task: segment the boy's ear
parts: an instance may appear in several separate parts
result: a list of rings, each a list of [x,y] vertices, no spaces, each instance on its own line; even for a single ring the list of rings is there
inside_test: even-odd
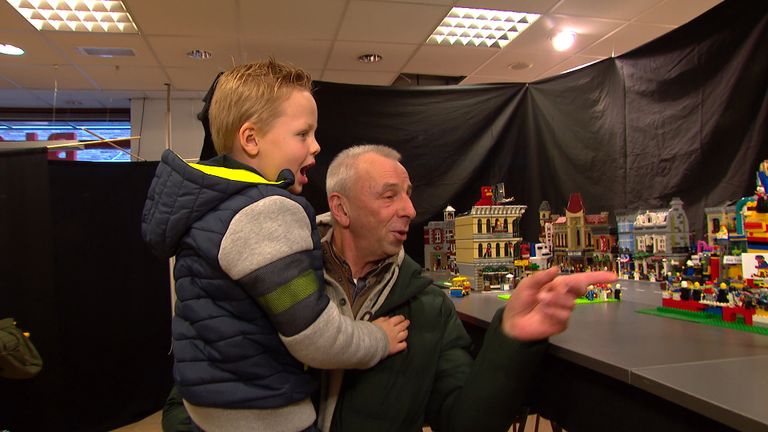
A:
[[[329,210],[334,219],[340,226],[345,228],[350,225],[350,219],[348,214],[347,207],[346,203],[343,197],[337,193],[332,193],[328,198]]]
[[[238,133],[238,142],[237,142],[245,154],[251,157],[255,157],[259,151],[259,140],[255,126],[250,122],[246,122],[241,127]]]

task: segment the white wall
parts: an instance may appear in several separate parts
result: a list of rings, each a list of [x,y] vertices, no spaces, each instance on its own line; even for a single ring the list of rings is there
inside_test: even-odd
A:
[[[166,147],[166,99],[131,99],[131,136],[141,136],[141,140],[134,140],[131,144],[131,151],[147,160],[159,160],[162,153]],[[201,122],[195,117],[202,109],[204,104],[202,100],[188,99],[171,99],[171,149],[184,159],[198,160],[203,144],[204,133]]]

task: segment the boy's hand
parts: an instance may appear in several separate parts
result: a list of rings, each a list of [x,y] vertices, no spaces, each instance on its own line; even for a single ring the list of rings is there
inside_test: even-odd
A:
[[[392,355],[404,350],[407,346],[406,339],[408,335],[408,331],[407,329],[411,322],[402,315],[399,315],[391,317],[382,317],[373,321],[373,323],[383,330],[387,335],[389,342],[389,346],[388,355]]]
[[[560,268],[554,267],[548,270],[536,273],[523,279],[513,292],[505,308],[502,323],[503,331],[509,336],[522,341],[529,341],[547,338],[563,331],[567,328],[569,318],[577,297],[584,295],[589,284],[613,282],[617,279],[616,275],[610,272],[601,271],[595,272],[577,273],[565,276],[558,276]]]

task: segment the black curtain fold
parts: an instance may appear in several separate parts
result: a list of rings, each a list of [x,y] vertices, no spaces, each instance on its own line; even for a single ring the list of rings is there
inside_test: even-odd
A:
[[[477,200],[477,194],[468,197],[462,192],[468,187],[479,188],[485,180],[483,173],[492,172],[497,176],[506,172],[511,160],[506,143],[507,136],[504,132],[519,103],[524,85],[497,85],[466,87],[444,87],[425,89],[397,89],[369,86],[356,86],[318,82],[314,93],[320,107],[318,138],[322,147],[317,166],[324,172],[312,173],[312,180],[306,194],[320,212],[326,210],[324,186],[326,170],[332,159],[341,149],[364,143],[389,145],[402,153],[404,166],[409,170],[414,188],[414,203],[417,209],[417,223],[424,221],[427,215],[442,211],[448,201],[470,203]]]
[[[571,192],[581,192],[587,209],[594,213],[624,205],[625,183],[624,162],[626,158],[626,146],[623,83],[615,62],[609,60],[597,63],[559,78],[532,84],[527,94],[529,111],[524,122],[518,125],[527,132],[530,145],[537,147],[540,154],[531,164],[539,169],[538,186],[525,196],[524,203],[530,206],[522,225],[527,233],[538,233],[538,207],[543,200],[549,200],[553,211],[562,213]],[[528,235],[527,239],[535,240],[535,235]]]

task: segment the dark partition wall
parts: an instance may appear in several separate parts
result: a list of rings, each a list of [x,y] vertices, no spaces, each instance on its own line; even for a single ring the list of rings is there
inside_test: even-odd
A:
[[[61,351],[58,325],[59,315],[57,293],[54,286],[54,247],[51,241],[52,225],[49,198],[49,185],[47,152],[43,149],[0,151],[0,255],[0,317],[14,317],[19,327],[28,332],[44,361],[44,368],[35,378],[23,381],[5,380],[0,379],[0,429],[19,430],[45,430],[47,419],[60,418],[62,397],[60,379],[62,373],[58,359]]]
[[[167,262],[153,257],[145,247],[140,235],[140,218],[146,193],[156,167],[156,163],[110,164],[48,162],[44,153],[24,158],[0,153],[1,207],[0,226],[12,253],[9,260],[3,259],[3,278],[0,287],[0,316],[14,316],[30,335],[44,359],[44,369],[36,378],[24,381],[0,381],[0,428],[15,431],[104,431],[136,421],[160,409],[171,385],[170,330],[170,299]],[[13,207],[4,206],[11,198]]]
[[[140,219],[147,192],[157,163],[139,163],[131,164],[50,162],[51,213],[54,220],[53,240],[56,256],[54,267],[60,317],[59,333],[68,348],[62,358],[62,368],[68,371],[63,384],[79,397],[69,395],[64,401],[67,412],[104,413],[81,424],[82,414],[72,421],[72,430],[103,430],[130,423],[155,412],[162,406],[171,384],[170,329],[171,314],[168,263],[153,256],[143,242],[140,233]]]

